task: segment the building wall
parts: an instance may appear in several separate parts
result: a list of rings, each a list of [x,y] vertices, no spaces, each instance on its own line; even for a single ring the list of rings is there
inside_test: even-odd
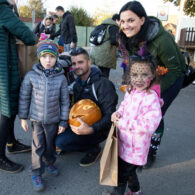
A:
[[[181,23],[181,28],[186,28],[190,27],[193,28],[191,27],[195,28],[195,17],[190,17],[184,16]],[[169,15],[168,17],[168,21],[162,21],[163,25],[165,25],[169,23],[171,23],[177,25],[178,17],[177,15]]]

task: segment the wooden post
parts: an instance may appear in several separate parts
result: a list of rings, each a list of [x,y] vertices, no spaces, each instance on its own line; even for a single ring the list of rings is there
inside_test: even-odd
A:
[[[180,4],[180,8],[178,21],[177,24],[176,35],[175,39],[176,43],[178,43],[180,36],[181,28],[181,24],[183,15],[183,11],[184,5],[185,0],[181,0]]]
[[[25,75],[28,71],[32,69],[34,63],[38,62],[37,55],[36,50],[37,52],[37,47],[35,46],[26,46],[23,42],[19,41],[17,42],[16,43],[18,51],[19,61],[19,70],[21,79],[23,79]]]

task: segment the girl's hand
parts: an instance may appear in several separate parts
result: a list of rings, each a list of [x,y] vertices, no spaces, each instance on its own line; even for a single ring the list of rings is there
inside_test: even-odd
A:
[[[121,117],[120,113],[116,112],[114,112],[111,117],[111,121],[115,123],[116,125]]]
[[[29,129],[29,127],[27,121],[28,120],[22,119],[21,119],[21,125],[25,132],[26,130],[26,133]]]
[[[63,132],[67,129],[65,127],[59,126],[58,130],[58,134],[64,133]]]

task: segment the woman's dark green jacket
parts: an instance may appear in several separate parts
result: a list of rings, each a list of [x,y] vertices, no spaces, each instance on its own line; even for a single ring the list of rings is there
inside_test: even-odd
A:
[[[16,42],[15,38],[19,39],[27,45],[33,45],[36,43],[36,39],[32,31],[13,13],[12,8],[10,4],[8,4],[6,0],[0,0],[0,113],[5,116],[9,117],[18,113],[18,101],[20,82],[18,67],[18,56],[16,46]]]

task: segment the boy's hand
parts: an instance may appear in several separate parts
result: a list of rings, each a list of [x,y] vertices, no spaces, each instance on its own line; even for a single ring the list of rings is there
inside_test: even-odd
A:
[[[28,120],[22,119],[21,119],[21,125],[25,132],[26,130],[26,133],[29,129],[29,127],[27,121]]]
[[[58,130],[58,134],[64,133],[63,132],[67,129],[65,127],[59,126]]]

